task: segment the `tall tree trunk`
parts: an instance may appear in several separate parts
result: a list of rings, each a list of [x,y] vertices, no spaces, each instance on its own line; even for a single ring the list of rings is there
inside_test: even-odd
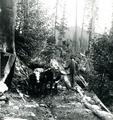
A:
[[[23,15],[24,19],[23,32],[24,37],[26,37],[28,32],[28,10],[29,12],[28,7],[28,2],[30,1],[26,0],[22,0],[23,7],[24,13],[24,17]]]
[[[56,8],[55,15],[55,21],[54,34],[55,42],[57,43],[59,41],[56,41],[56,33],[57,21],[57,16],[58,18],[57,14],[58,10],[59,0],[56,0],[56,4],[55,8],[56,6],[55,10]]]
[[[112,3],[112,20],[111,27],[109,35],[110,35],[110,40],[113,40],[113,1]]]
[[[76,11],[75,15],[76,13],[75,20],[75,31],[73,41],[73,46],[72,44],[73,48],[72,47],[73,54],[76,54],[78,51],[79,46],[78,45],[78,37],[77,32],[78,34],[78,28],[77,30],[78,27],[77,26],[78,22],[77,24],[78,20],[77,22],[78,18],[78,14],[77,16],[78,10],[78,0],[76,0],[76,4],[75,5],[76,9],[75,13]]]
[[[14,71],[15,61],[15,55],[13,55],[15,52],[15,45],[14,38],[15,40],[14,33],[15,33],[14,31],[15,27],[14,29],[15,25],[15,3],[14,5],[15,1],[13,0],[0,0],[0,43],[2,48],[1,49],[7,48],[3,51],[5,52],[12,53],[7,55],[9,56],[4,57],[6,56],[3,55],[2,57],[3,61],[2,59],[1,63],[5,61],[7,61],[7,65],[6,63],[5,70],[3,64],[0,65],[0,69],[2,67],[4,72],[3,75],[4,73],[2,80],[4,83],[5,81],[9,88],[10,88],[13,75]],[[8,57],[8,62],[6,59],[6,57]]]
[[[14,1],[12,0],[0,0],[0,41],[2,45],[5,44],[6,46],[6,51],[10,53],[14,53],[15,48],[14,39],[14,11],[15,13],[14,6]]]
[[[77,27],[78,29],[77,23],[78,25],[77,21],[78,23],[77,19],[78,21],[78,0],[76,0],[76,18],[75,31],[75,40],[76,38],[75,43],[75,50],[77,53],[78,46],[77,42],[78,44],[78,34],[77,36],[78,32],[78,31]]]
[[[92,0],[91,7],[91,17],[89,25],[89,38],[88,51],[90,51],[92,40],[92,35],[94,31],[94,21],[95,23],[94,19],[96,19],[93,17],[97,17],[95,15],[95,9],[96,5],[95,7],[96,0]]]
[[[83,46],[83,42],[84,30],[84,24],[85,18],[86,6],[84,4],[84,8],[82,21],[82,26],[80,39],[80,52],[84,52]]]

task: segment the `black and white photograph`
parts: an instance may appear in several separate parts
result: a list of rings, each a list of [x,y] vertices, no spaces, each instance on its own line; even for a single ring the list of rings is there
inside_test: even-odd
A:
[[[113,0],[0,0],[0,120],[113,120]]]

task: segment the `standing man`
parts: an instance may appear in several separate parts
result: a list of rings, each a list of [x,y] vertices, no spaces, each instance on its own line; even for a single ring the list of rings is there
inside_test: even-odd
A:
[[[70,59],[68,67],[65,68],[68,69],[69,69],[69,73],[70,77],[71,87],[73,88],[75,83],[74,78],[75,75],[77,75],[77,71],[78,67],[77,63],[74,58],[74,56],[70,56]]]

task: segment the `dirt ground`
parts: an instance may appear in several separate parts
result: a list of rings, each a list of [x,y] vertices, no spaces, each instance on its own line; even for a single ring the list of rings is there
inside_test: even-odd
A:
[[[29,98],[24,97],[24,99],[22,99],[20,95],[12,93],[7,93],[7,95],[9,98],[9,102],[7,103],[3,102],[5,101],[0,101],[0,120],[101,120],[95,116],[89,109],[85,108],[83,104],[80,101],[80,96],[76,93],[70,91],[64,90],[66,91],[61,91],[56,95],[49,95],[45,97],[33,98],[29,97]]]

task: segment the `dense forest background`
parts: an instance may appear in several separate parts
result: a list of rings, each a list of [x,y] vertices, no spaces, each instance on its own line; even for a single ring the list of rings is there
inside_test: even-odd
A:
[[[98,12],[99,7],[97,4],[97,0],[85,0],[85,4],[82,24],[80,28],[77,25],[77,21],[76,22],[75,27],[72,27],[68,26],[66,15],[66,11],[65,2],[61,2],[57,0],[54,6],[54,10],[51,15],[49,14],[48,13],[48,9],[44,7],[43,2],[40,0],[18,0],[17,4],[17,12],[15,32],[15,37],[16,51],[17,55],[21,61],[22,60],[27,66],[33,62],[44,63],[48,63],[50,58],[54,55],[62,61],[67,61],[72,54],[77,57],[80,58],[80,53],[85,54],[88,61],[88,64],[90,64],[90,70],[87,71],[87,76],[85,76],[86,81],[90,82],[89,83],[89,91],[93,90],[98,96],[101,100],[103,100],[105,104],[109,105],[113,103],[113,85],[112,87],[113,81],[113,24],[111,19],[111,26],[109,31],[106,31],[106,27],[104,32],[102,33],[98,33],[94,30],[98,27],[96,23],[97,23],[99,15]],[[58,13],[59,6],[59,4],[62,9],[62,15],[60,19]],[[76,15],[76,21],[77,17]],[[109,102],[108,100],[109,97]]]

